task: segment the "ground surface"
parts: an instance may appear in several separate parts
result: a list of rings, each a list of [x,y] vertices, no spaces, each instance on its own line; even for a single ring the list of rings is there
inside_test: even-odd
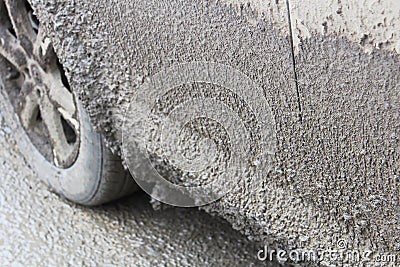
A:
[[[38,181],[17,150],[12,134],[4,123],[0,114],[0,264],[0,266],[66,266],[114,265],[131,266],[258,266],[262,264],[257,259],[257,252],[260,248],[232,229],[229,224],[218,218],[193,209],[170,209],[162,211],[155,211],[151,208],[145,195],[140,193],[133,197],[98,208],[88,208],[76,206],[59,198]]]

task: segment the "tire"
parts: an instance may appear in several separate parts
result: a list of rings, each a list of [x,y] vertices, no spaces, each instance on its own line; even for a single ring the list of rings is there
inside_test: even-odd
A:
[[[22,118],[16,104],[21,104],[19,98],[21,94],[26,98],[23,94],[23,89],[19,89],[18,97],[15,101],[15,92],[16,82],[10,77],[21,76],[24,84],[26,80],[33,81],[30,76],[33,70],[28,70],[28,74],[21,71],[20,66],[15,67],[12,54],[6,54],[11,50],[6,47],[1,47],[8,43],[3,41],[0,46],[0,105],[5,121],[12,130],[19,149],[21,153],[40,179],[59,195],[78,204],[94,206],[105,203],[130,194],[138,189],[129,173],[125,171],[119,158],[113,155],[105,145],[102,136],[94,131],[87,114],[75,96],[71,97],[75,102],[74,117],[79,123],[76,133],[72,160],[69,160],[69,164],[59,164],[56,160],[52,161],[39,147],[40,142],[34,142],[29,130],[23,123]],[[2,10],[8,9],[9,17],[20,9],[28,6],[26,1],[19,0],[9,1],[0,2]],[[46,55],[51,57],[51,61],[58,61],[52,47]],[[66,82],[61,80],[62,75],[55,76],[45,74],[52,79],[57,76],[60,80],[58,86]],[[50,128],[47,122],[47,129],[43,135],[52,137]],[[33,88],[37,88],[47,81],[46,78],[38,84],[31,84]],[[56,159],[56,148],[50,147],[50,151]],[[40,116],[44,117],[42,106],[38,104]],[[0,34],[5,34],[1,31],[4,26],[4,19],[0,25]],[[38,89],[38,101],[43,98]],[[53,144],[53,138],[45,144]],[[19,31],[15,31],[15,38],[17,39]],[[22,10],[22,15],[27,14],[26,10]],[[64,115],[58,114],[59,121]],[[61,68],[58,62],[56,67]],[[10,34],[7,38],[13,38]],[[51,111],[57,111],[56,107]],[[37,59],[36,55],[31,57]],[[11,13],[9,9],[14,9]]]

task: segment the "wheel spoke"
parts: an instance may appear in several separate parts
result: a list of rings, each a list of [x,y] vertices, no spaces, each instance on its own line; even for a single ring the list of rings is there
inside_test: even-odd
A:
[[[34,45],[34,53],[38,59],[40,59],[41,62],[43,66],[46,66],[50,64],[50,60],[56,58],[56,55],[52,46],[49,38],[46,38],[45,34],[42,27],[39,27],[36,41]]]
[[[61,80],[61,75],[59,69],[54,70],[46,76],[46,82],[50,87],[48,93],[50,100],[55,103],[58,108],[63,110],[62,113],[64,114],[68,114],[65,119],[69,120],[69,118],[73,118],[76,112],[76,109],[73,95],[63,84]]]
[[[17,40],[9,31],[4,29],[5,28],[0,28],[0,55],[4,57],[6,59],[13,65],[21,72],[24,72],[27,67],[28,61],[28,57],[24,49],[22,48]]]
[[[19,112],[20,120],[23,126],[26,130],[31,129],[32,126],[36,120],[37,116],[38,116],[39,106],[39,100],[38,96],[36,92],[34,92],[32,84],[26,83],[24,83],[19,97],[20,101],[20,105]]]
[[[15,32],[18,38],[22,43],[23,47],[29,49],[29,42],[31,47],[36,38],[36,34],[32,26],[27,9],[25,5],[24,1],[18,0],[5,0],[5,4],[7,8],[10,19]]]
[[[60,115],[55,108],[47,96],[42,96],[40,102],[40,108],[42,116],[43,122],[48,132],[50,140],[53,150],[54,161],[56,165],[61,166],[67,164],[70,155],[71,155],[74,148],[67,142],[63,128]]]

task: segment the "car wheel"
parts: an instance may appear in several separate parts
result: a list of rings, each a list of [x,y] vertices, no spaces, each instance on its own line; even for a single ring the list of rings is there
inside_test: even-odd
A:
[[[19,149],[38,177],[59,194],[68,199],[77,203],[87,205],[95,205],[107,202],[133,192],[137,188],[133,180],[123,167],[119,158],[115,156],[105,147],[102,137],[94,131],[87,115],[72,91],[59,61],[49,40],[45,35],[27,1],[23,0],[5,0],[0,2],[0,107],[7,124],[11,127]]]

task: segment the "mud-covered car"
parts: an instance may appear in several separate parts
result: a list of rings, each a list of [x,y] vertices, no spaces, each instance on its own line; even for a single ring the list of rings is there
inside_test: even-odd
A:
[[[275,256],[281,261],[329,263],[356,265],[386,263],[396,265],[396,256],[400,251],[399,206],[400,160],[400,4],[395,1],[262,1],[254,0],[188,1],[182,0],[104,1],[2,0],[0,8],[0,103],[2,112],[12,129],[27,162],[50,188],[65,198],[84,205],[98,205],[132,193],[140,187],[158,201],[177,206],[196,206],[223,217],[251,238],[267,244],[260,254],[260,260],[267,260],[271,250],[286,252]],[[323,252],[330,249],[339,251],[338,256]],[[298,251],[297,257],[291,257],[289,251]]]

